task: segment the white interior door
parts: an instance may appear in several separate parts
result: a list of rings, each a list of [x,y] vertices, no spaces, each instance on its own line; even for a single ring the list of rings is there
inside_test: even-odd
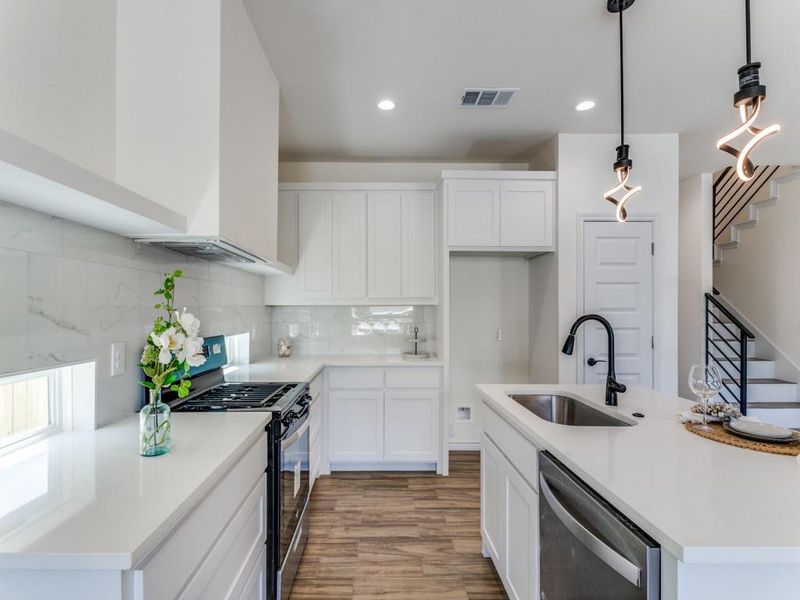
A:
[[[606,318],[614,328],[616,346],[615,351],[617,380],[623,383],[653,387],[653,245],[653,222],[585,222],[583,235],[584,295],[584,313],[597,313]],[[605,329],[597,322],[588,322],[584,325],[583,346],[583,381],[587,383],[604,383],[607,373],[607,339]],[[601,362],[592,366],[587,363],[593,358]]]

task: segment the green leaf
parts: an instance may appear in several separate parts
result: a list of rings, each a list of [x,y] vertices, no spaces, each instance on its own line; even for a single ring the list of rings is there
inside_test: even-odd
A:
[[[147,381],[140,381],[139,384],[149,389],[155,389],[156,387],[154,384],[154,383]]]
[[[173,276],[175,278],[179,278],[183,276],[184,274],[182,270],[179,269],[174,271]]]

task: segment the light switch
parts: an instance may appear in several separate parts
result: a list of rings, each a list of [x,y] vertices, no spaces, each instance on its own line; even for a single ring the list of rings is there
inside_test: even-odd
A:
[[[125,341],[111,344],[111,371],[110,376],[113,377],[124,374],[126,370],[126,346]]]

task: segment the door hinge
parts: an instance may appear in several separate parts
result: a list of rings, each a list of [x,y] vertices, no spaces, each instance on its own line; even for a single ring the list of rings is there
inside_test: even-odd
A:
[[[651,242],[651,255],[653,255],[654,257],[655,251],[655,243],[653,242]]]
[[[655,349],[654,336],[651,336],[651,349]]]

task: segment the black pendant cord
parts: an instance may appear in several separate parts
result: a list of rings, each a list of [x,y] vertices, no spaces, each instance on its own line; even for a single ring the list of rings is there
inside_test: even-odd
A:
[[[624,69],[623,46],[623,14],[624,10],[619,10],[619,26],[620,42],[619,46],[620,52],[620,130],[620,146],[624,145],[624,94]],[[749,0],[746,0],[749,4]]]
[[[746,24],[746,64],[750,64],[752,62],[751,57],[751,31],[750,8],[750,0],[745,0]]]

